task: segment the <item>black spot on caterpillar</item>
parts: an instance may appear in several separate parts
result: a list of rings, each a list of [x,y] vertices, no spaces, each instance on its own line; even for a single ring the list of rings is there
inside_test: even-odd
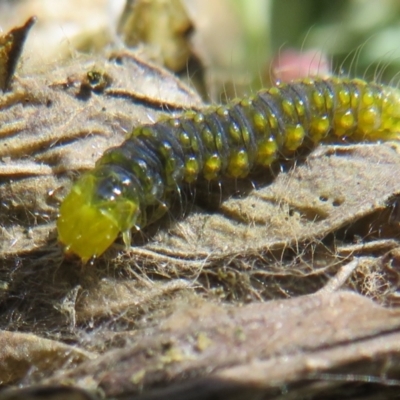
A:
[[[308,78],[259,91],[255,96],[236,101],[227,106],[212,106],[201,111],[188,111],[178,118],[169,117],[151,125],[144,125],[136,128],[121,146],[107,150],[97,163],[94,169],[84,174],[74,185],[62,204],[57,224],[60,241],[66,246],[66,250],[77,254],[85,261],[104,252],[122,232],[125,243],[129,245],[131,228],[141,229],[149,223],[148,215],[156,220],[167,209],[166,202],[171,194],[177,191],[183,183],[194,183],[200,177],[210,181],[226,177],[244,178],[256,167],[267,167],[282,156],[286,156],[305,146],[311,147],[323,141],[380,141],[400,138],[400,89],[355,79],[334,78],[324,79],[312,79]]]

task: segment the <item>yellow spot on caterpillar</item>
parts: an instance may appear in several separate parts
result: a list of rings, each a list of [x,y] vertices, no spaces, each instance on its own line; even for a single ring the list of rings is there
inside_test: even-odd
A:
[[[204,121],[204,115],[201,113],[195,113],[193,119],[196,124],[203,123]]]
[[[288,126],[286,132],[285,148],[290,151],[295,151],[302,143],[304,139],[305,135],[305,131],[302,125],[299,124],[295,126]]]
[[[325,94],[325,103],[326,111],[329,112],[333,110],[334,106],[334,98],[333,94],[329,91],[326,93]]]
[[[284,113],[289,117],[293,117],[295,114],[295,107],[292,101],[287,100],[283,100],[282,103],[282,108]]]
[[[216,132],[214,138],[215,146],[218,152],[222,152],[224,149],[223,134],[222,132]]]
[[[313,142],[316,143],[320,142],[322,139],[326,137],[329,132],[330,128],[330,121],[328,115],[323,115],[325,116],[317,117],[313,118],[310,123],[309,132],[310,130],[310,136]]]
[[[351,128],[355,127],[355,120],[354,115],[353,115],[351,110],[346,110],[344,111],[340,111],[335,114],[334,119],[334,132],[336,136],[341,137],[341,136],[348,135],[352,133],[350,130]]]
[[[296,112],[299,118],[303,118],[305,115],[305,109],[304,102],[300,100],[296,100],[294,104]]]
[[[206,160],[204,164],[203,173],[206,180],[212,180],[217,178],[220,170],[221,168],[221,161],[220,157],[216,154],[214,154],[209,157]]]
[[[259,142],[258,149],[256,159],[256,163],[259,165],[263,166],[267,166],[271,165],[274,160],[275,162],[277,152],[278,150],[278,146],[276,142],[272,138]]]
[[[254,113],[253,120],[254,125],[257,131],[261,133],[266,131],[265,130],[267,125],[267,122],[263,114],[259,112],[255,112],[257,113]]]
[[[277,129],[278,127],[278,122],[277,118],[274,114],[270,114],[268,117],[268,121],[271,129]]]
[[[199,164],[195,157],[192,156],[187,159],[185,164],[185,168],[184,177],[185,181],[189,183],[193,182],[196,180],[199,173]]]
[[[340,107],[345,106],[349,106],[350,102],[350,93],[348,89],[343,88],[339,90],[338,95],[338,102]]]
[[[155,133],[151,126],[145,125],[144,125],[133,130],[132,134],[130,135],[133,137],[137,137],[139,136],[144,137],[151,138],[155,136]]]
[[[241,100],[240,103],[241,106],[246,108],[251,106],[251,100],[248,98]]]
[[[367,107],[373,105],[376,100],[373,92],[369,90],[365,90],[365,91],[362,96],[362,106]]]
[[[313,104],[317,110],[323,109],[325,105],[325,99],[322,93],[316,90],[312,93],[312,98]]]
[[[183,131],[179,134],[179,140],[182,146],[186,147],[186,148],[190,147],[191,143],[191,139],[187,132]]]
[[[231,121],[229,125],[229,136],[231,140],[234,144],[238,144],[241,143],[242,138],[241,136],[241,132],[239,128],[235,122]]]
[[[235,178],[244,177],[248,175],[249,171],[249,165],[248,154],[243,148],[230,155],[227,172],[229,176]]]
[[[280,89],[276,87],[273,87],[268,90],[268,91],[271,95],[276,96],[280,96],[280,92],[281,93]]]
[[[210,129],[205,127],[202,129],[201,136],[205,146],[210,150],[214,148],[214,144],[215,144],[214,140],[214,136]]]
[[[227,117],[229,113],[227,108],[224,106],[219,106],[218,108],[217,106],[216,112],[218,116],[223,117]]]
[[[378,110],[374,107],[368,107],[370,108],[363,109],[359,111],[358,120],[358,130],[366,134],[379,127],[380,123],[380,116]]]
[[[242,131],[242,136],[244,144],[247,145],[250,143],[251,139],[249,130],[246,128],[245,127]]]

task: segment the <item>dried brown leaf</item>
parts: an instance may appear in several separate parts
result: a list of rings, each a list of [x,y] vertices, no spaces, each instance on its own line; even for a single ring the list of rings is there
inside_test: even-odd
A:
[[[0,35],[0,91],[5,93],[8,89],[13,78],[16,67],[20,57],[25,40],[29,31],[37,18],[30,17],[23,26],[14,28],[9,32],[3,35]]]
[[[341,398],[349,386],[355,398],[379,384],[382,396],[398,393],[399,380],[399,343],[400,315],[398,309],[385,309],[365,297],[336,290],[346,286],[388,305],[398,302],[399,264],[397,198],[399,191],[400,162],[398,143],[350,146],[321,146],[306,158],[282,164],[282,171],[275,179],[268,173],[253,178],[258,189],[250,190],[251,182],[236,183],[238,190],[227,185],[219,203],[220,192],[198,187],[197,203],[178,197],[177,204],[187,210],[185,218],[176,218],[173,209],[163,223],[140,234],[129,252],[117,245],[93,265],[82,269],[73,261],[64,259],[56,240],[54,224],[60,200],[69,187],[74,174],[92,167],[94,162],[107,147],[120,143],[133,126],[155,120],[162,112],[202,106],[198,97],[167,72],[142,60],[138,55],[122,51],[106,56],[78,57],[47,72],[20,76],[12,81],[11,91],[0,98],[0,271],[1,327],[11,331],[24,330],[30,333],[0,332],[0,377],[5,383],[25,385],[28,389],[0,394],[0,399],[92,398],[89,392],[77,390],[78,386],[120,399],[209,398],[252,399]],[[254,302],[284,296],[293,298],[280,301]],[[90,79],[94,72],[101,78],[95,82]],[[70,392],[58,385],[72,385]],[[220,304],[222,298],[234,304]],[[215,210],[203,206],[211,202]],[[317,291],[314,295],[295,297]]]
[[[32,334],[27,334],[14,332],[0,331],[0,381],[1,385],[5,385],[27,377],[28,375],[33,378],[46,372],[48,374],[55,369],[63,367],[76,365],[88,359],[94,358],[97,354],[88,352],[73,346],[69,346],[60,342],[41,338]]]
[[[171,396],[175,385],[178,389],[183,381],[189,389],[193,381],[192,391],[196,387],[198,379],[206,377],[211,381],[230,382],[233,386],[250,388],[259,392],[274,390],[281,385],[290,385],[305,380],[318,379],[318,375],[331,372],[339,374],[351,365],[360,364],[354,371],[362,371],[362,366],[369,365],[368,373],[380,375],[379,364],[370,364],[375,359],[382,360],[399,357],[398,342],[400,335],[400,311],[382,308],[364,297],[347,292],[306,296],[287,300],[248,305],[244,307],[234,307],[197,303],[177,312],[154,328],[136,335],[134,341],[123,349],[111,351],[93,361],[85,362],[76,369],[57,374],[47,382],[53,384],[72,382],[85,387],[86,376],[91,382],[90,390],[97,386],[108,396],[119,396],[164,387]]]

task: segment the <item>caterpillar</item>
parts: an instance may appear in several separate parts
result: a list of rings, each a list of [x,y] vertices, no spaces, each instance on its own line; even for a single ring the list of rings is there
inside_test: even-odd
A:
[[[244,178],[256,167],[268,167],[282,156],[286,157],[305,147],[311,148],[321,142],[365,141],[382,141],[400,138],[400,89],[356,79],[334,77],[329,78],[304,79],[262,90],[252,97],[234,101],[228,105],[211,106],[199,111],[186,111],[179,117],[166,117],[155,123],[136,127],[120,146],[108,149],[97,162],[94,169],[82,175],[73,186],[61,205],[57,224],[59,241],[64,244],[67,252],[75,253],[85,262],[102,254],[121,233],[126,244],[130,246],[130,234],[132,229],[139,230],[160,217],[168,208],[168,198],[185,183],[194,184],[200,176],[209,181],[225,178]]]

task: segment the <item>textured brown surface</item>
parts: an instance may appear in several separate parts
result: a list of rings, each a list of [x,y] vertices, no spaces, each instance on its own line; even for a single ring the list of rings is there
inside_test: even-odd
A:
[[[318,379],[318,374],[334,370],[338,375],[354,362],[359,365],[352,371],[359,374],[366,373],[379,374],[379,369],[374,372],[363,369],[363,364],[375,358],[383,360],[389,355],[399,358],[400,311],[385,309],[362,297],[351,293],[341,292],[302,297],[295,299],[248,305],[243,307],[224,307],[208,304],[192,304],[190,308],[182,309],[150,331],[144,331],[123,349],[110,352],[73,370],[65,372],[50,380],[50,383],[76,382],[89,379],[94,387],[99,386],[108,396],[117,396],[127,393],[141,392],[167,381],[172,387],[182,382],[195,382],[200,377],[251,386],[262,394],[282,385],[290,385],[305,379]]]
[[[321,146],[307,156],[285,162],[270,171],[262,171],[243,182],[224,182],[222,188],[203,185],[185,190],[162,222],[137,235],[129,251],[118,242],[97,262],[83,267],[77,260],[66,258],[56,240],[55,221],[59,202],[78,173],[91,167],[103,150],[120,142],[131,127],[157,119],[163,113],[202,105],[197,96],[170,73],[143,60],[139,54],[123,50],[90,56],[75,55],[67,62],[16,75],[9,92],[0,96],[0,385],[11,389],[0,393],[0,400],[165,399],[280,399],[390,399],[398,397],[400,382],[400,356],[399,269],[400,263],[398,198],[400,186],[400,160],[398,143],[345,146]],[[103,86],[91,88],[87,73],[97,71],[105,78]]]

